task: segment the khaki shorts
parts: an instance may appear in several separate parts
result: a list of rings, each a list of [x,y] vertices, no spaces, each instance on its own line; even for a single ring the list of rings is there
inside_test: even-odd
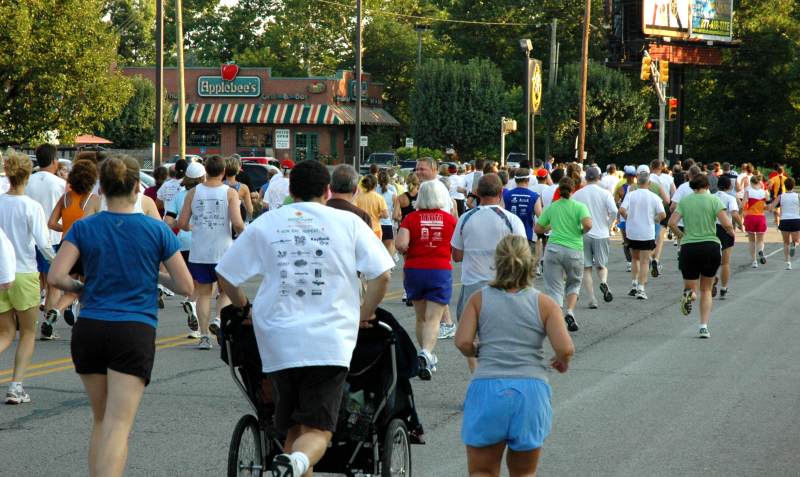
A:
[[[39,272],[33,272],[31,273],[16,273],[14,281],[10,288],[0,290],[0,313],[4,313],[11,310],[24,311],[39,305],[40,299]]]

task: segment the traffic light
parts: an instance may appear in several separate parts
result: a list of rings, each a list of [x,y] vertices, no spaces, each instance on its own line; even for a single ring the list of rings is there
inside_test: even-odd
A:
[[[651,69],[652,59],[649,55],[645,55],[642,59],[641,74],[640,76],[642,81],[648,81],[651,77]]]
[[[668,110],[668,121],[672,121],[676,119],[678,114],[678,99],[673,97],[669,97],[667,102]]]
[[[658,132],[659,128],[658,127],[658,120],[654,119],[648,119],[645,124],[645,130],[649,132]]]
[[[665,60],[659,60],[659,65],[660,83],[668,83],[669,77],[669,62]]]

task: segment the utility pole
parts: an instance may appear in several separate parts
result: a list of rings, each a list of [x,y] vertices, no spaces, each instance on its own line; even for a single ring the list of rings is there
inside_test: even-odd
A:
[[[417,59],[417,73],[420,70],[422,62],[422,36],[423,32],[430,29],[430,25],[418,24],[414,26],[417,33],[418,40]],[[416,141],[416,158],[419,159],[419,152],[420,148],[419,141]]]
[[[179,102],[178,112],[179,112],[178,130],[179,138],[179,159],[185,159],[186,151],[186,129],[185,118],[186,114],[185,93],[184,64],[184,56],[183,51],[184,47],[183,38],[182,11],[182,0],[175,0],[176,10],[176,37],[178,61]]]
[[[354,167],[358,172],[361,161],[362,150],[361,145],[361,117],[362,83],[361,79],[362,73],[362,0],[356,0],[356,11],[357,21],[355,49],[356,49],[356,61],[355,68],[356,84],[355,91],[356,95],[355,114],[355,142],[357,153],[354,162]]]
[[[156,0],[156,66],[155,84],[156,94],[155,117],[155,150],[153,168],[156,169],[163,163],[163,125],[162,121],[163,115],[164,94],[163,75],[163,0]]]
[[[579,136],[578,162],[583,163],[586,144],[586,103],[588,76],[588,57],[591,13],[591,0],[586,0],[584,23],[582,51],[581,95],[580,96],[579,119],[580,127]]]
[[[556,71],[557,65],[557,26],[558,22],[557,19],[553,19],[551,26],[550,64],[548,82],[548,92],[552,92],[555,86]],[[550,154],[550,132],[548,127],[545,139],[545,161]],[[529,160],[532,167],[533,165],[533,160]]]
[[[665,144],[667,123],[666,122],[666,101],[659,100],[659,145],[658,158],[664,165],[665,161]],[[656,86],[660,91],[660,98],[666,98],[666,84],[661,82],[660,79],[656,82]]]
[[[532,163],[531,136],[531,99],[532,93],[531,82],[533,71],[532,61],[530,57],[530,53],[532,49],[532,44],[530,39],[520,39],[519,44],[525,58],[525,69],[524,90],[525,111],[526,115],[525,121],[526,127],[526,158]],[[505,158],[501,158],[502,164]]]

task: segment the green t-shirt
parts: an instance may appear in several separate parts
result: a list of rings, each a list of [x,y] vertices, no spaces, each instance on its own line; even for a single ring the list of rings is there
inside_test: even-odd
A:
[[[679,203],[677,209],[683,220],[685,230],[685,234],[681,241],[682,244],[703,242],[712,242],[721,243],[716,235],[716,222],[717,214],[722,210],[726,210],[725,206],[719,198],[709,193],[691,193],[682,199]]]
[[[586,205],[580,202],[570,199],[559,199],[546,208],[538,220],[536,222],[546,228],[549,224],[552,230],[548,242],[558,244],[576,250],[583,251],[583,229],[581,221],[585,218],[590,217],[590,213]]]

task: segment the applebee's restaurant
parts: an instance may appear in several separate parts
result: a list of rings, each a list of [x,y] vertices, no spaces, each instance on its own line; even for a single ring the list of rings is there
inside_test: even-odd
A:
[[[354,139],[356,86],[353,71],[340,71],[332,77],[284,78],[272,76],[270,68],[240,67],[234,64],[225,64],[218,68],[185,68],[186,104],[186,153],[202,155],[218,154],[227,155],[237,153],[243,156],[266,156],[292,160],[317,159],[334,163],[348,160],[355,155],[358,145]],[[372,82],[369,74],[362,74],[362,126],[367,136],[371,127],[399,127],[399,122],[383,108],[383,84]],[[164,68],[164,81],[168,98],[175,103],[179,95],[177,68]],[[165,158],[178,153],[179,141],[177,127],[173,127],[163,147]],[[155,82],[155,69],[151,67],[132,67],[123,69],[126,75],[143,77]],[[178,120],[177,103],[173,108],[175,124]]]

